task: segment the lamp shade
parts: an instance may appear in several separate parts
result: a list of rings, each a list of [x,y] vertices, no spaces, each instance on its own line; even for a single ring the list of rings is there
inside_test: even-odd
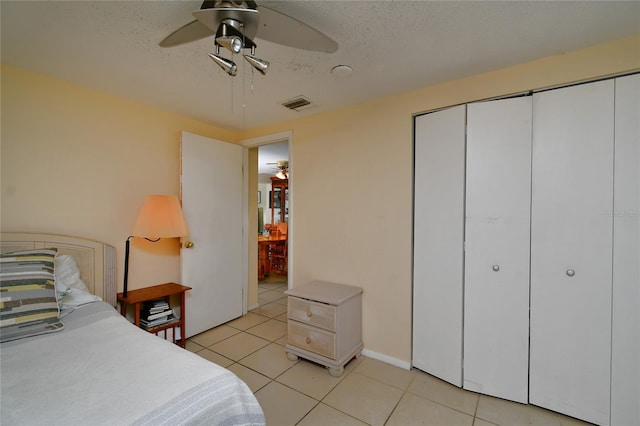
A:
[[[151,239],[181,237],[189,234],[189,232],[178,197],[174,195],[148,195],[145,200],[140,210],[132,230],[132,236],[137,237],[142,237]]]

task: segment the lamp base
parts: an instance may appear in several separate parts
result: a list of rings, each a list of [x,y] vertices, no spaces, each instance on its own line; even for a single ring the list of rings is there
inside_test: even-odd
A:
[[[130,240],[133,236],[129,236],[126,241],[125,246],[125,257],[124,272],[123,293],[123,297],[127,298],[128,282],[128,268],[129,258],[130,244]]]

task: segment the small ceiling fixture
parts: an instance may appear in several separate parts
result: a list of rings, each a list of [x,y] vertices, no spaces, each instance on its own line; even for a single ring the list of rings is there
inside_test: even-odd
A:
[[[346,77],[351,75],[353,70],[351,66],[347,65],[336,65],[338,66],[334,66],[331,70],[331,74],[337,77]]]

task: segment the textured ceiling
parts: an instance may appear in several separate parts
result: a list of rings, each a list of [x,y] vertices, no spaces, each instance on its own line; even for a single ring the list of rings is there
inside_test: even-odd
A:
[[[3,62],[172,111],[223,127],[241,130],[300,117],[503,67],[640,33],[640,1],[470,1],[264,1],[259,3],[303,21],[328,35],[339,44],[338,51],[330,54],[301,50],[256,39],[258,46],[256,56],[272,62],[268,74],[252,76],[244,61],[238,59],[238,77],[230,78],[206,56],[214,51],[212,38],[172,48],[161,48],[157,45],[165,36],[193,19],[191,12],[200,8],[200,1],[4,1],[0,3],[1,23],[1,57]],[[302,112],[289,111],[280,103],[302,94],[313,101],[315,107]],[[330,74],[331,67],[346,63],[354,69],[351,76],[340,78]]]

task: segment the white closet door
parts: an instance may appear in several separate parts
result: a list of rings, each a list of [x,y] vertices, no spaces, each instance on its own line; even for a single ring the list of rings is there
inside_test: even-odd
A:
[[[413,312],[413,366],[458,386],[462,386],[462,338],[464,190],[465,162],[465,124],[466,106],[461,106],[420,116],[415,119],[415,150],[414,205],[414,279]]]
[[[616,79],[615,132],[615,155],[614,210],[609,213],[613,216],[614,228],[612,345],[611,425],[640,425],[640,262],[640,74]]]
[[[612,216],[607,214],[613,207],[613,188],[614,82],[610,80],[534,94],[533,158],[532,191],[530,360],[530,403],[602,425],[609,424],[610,392],[612,259]]]
[[[464,307],[464,388],[470,390],[523,403],[528,402],[530,212],[532,104],[532,97],[523,97],[467,105],[467,156]]]

